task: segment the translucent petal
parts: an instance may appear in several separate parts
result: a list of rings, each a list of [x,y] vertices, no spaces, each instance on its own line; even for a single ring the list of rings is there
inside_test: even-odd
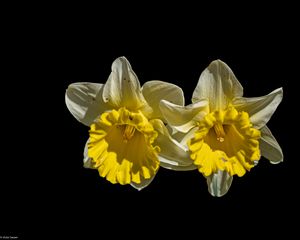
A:
[[[275,164],[279,163],[283,161],[283,154],[282,150],[280,146],[273,135],[272,134],[269,128],[265,125],[262,129],[261,127],[261,132],[260,147],[262,156],[263,156],[268,159],[271,163]]]
[[[180,106],[164,100],[163,99],[160,103],[160,108],[163,115],[167,122],[170,126],[178,131],[186,133],[187,132],[192,128],[196,126],[197,122],[198,122],[207,114],[208,110],[208,104],[207,100],[202,100],[196,103],[186,106]]]
[[[92,122],[96,119],[98,115],[105,111],[109,107],[103,102],[102,98],[103,84],[92,83],[86,82],[79,82],[81,83],[76,83],[69,85],[65,95],[65,100],[67,107],[73,116],[79,121],[87,126],[90,126]]]
[[[189,163],[191,164],[185,166],[183,165],[174,165],[174,163],[170,162],[169,161],[169,160],[159,156],[160,161],[160,163],[161,161],[160,166],[164,168],[176,171],[188,171],[197,169],[198,167],[192,163]]]
[[[183,106],[184,104],[184,97],[182,89],[175,85],[170,83],[168,83],[161,81],[151,81],[147,82],[143,85],[142,90],[143,95],[148,103],[152,109],[152,113],[150,117],[151,119],[157,118],[162,119],[163,117],[160,110],[159,105],[160,101],[163,99],[175,104]]]
[[[283,95],[283,90],[282,88],[278,88],[269,94],[265,96],[260,97],[248,98],[240,97],[242,98],[237,98],[233,100],[233,104],[238,111],[244,111],[248,113],[250,117],[250,119],[254,126],[255,127],[259,129],[266,125],[267,121],[268,122],[280,103],[282,99]]]
[[[141,179],[139,184],[134,182],[131,183],[131,186],[140,191],[141,190],[145,188],[154,180],[155,176],[154,174],[151,178],[147,179],[141,178],[143,179]]]
[[[83,164],[85,168],[88,168],[95,169],[93,162],[92,164],[92,160],[88,155],[88,147],[89,139],[88,139],[85,145],[84,151],[84,155]]]
[[[232,183],[233,178],[228,172],[219,170],[218,172],[213,174],[208,177],[207,178],[208,191],[209,191],[212,196],[220,197],[226,194],[228,191]]]
[[[130,110],[134,110],[139,109],[145,105],[145,100],[142,94],[140,84],[138,79],[136,75],[132,69],[130,64],[125,57],[119,57],[113,62],[112,67],[112,71],[107,81],[104,86],[103,93],[103,101],[109,104],[115,108],[125,107]]]
[[[194,91],[192,98],[193,103],[200,101],[202,99],[208,99],[209,103],[210,111],[219,110],[226,108],[233,98],[243,96],[243,89],[241,85],[230,68],[225,63],[220,60],[216,60],[211,62],[209,66],[201,73],[198,83]]]
[[[162,121],[158,120],[153,120],[150,122],[154,125],[153,126],[158,133],[158,135],[154,143],[160,147],[159,160],[160,158],[161,163],[165,163],[160,165],[164,167],[167,165],[178,166],[189,166],[192,164],[192,160],[190,159],[188,151],[180,144],[174,139],[171,136],[167,129],[164,125]]]

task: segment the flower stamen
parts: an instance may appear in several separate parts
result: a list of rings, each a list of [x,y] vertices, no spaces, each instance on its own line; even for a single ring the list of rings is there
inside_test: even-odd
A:
[[[126,144],[134,135],[135,131],[135,127],[131,125],[126,125],[123,133],[123,140]]]
[[[217,136],[217,140],[220,142],[224,142],[225,138],[225,132],[222,124],[221,123],[217,123],[214,125],[214,129]]]

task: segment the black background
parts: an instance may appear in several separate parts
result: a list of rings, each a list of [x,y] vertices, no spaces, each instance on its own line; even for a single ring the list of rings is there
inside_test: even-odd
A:
[[[291,234],[293,216],[298,213],[295,168],[295,159],[291,154],[293,134],[295,130],[292,118],[291,81],[295,81],[294,59],[297,55],[295,28],[296,19],[292,6],[235,6],[226,8],[222,6],[191,6],[168,5],[164,6],[134,5],[135,9],[122,5],[92,7],[87,10],[76,6],[49,8],[43,6],[38,13],[25,14],[9,27],[7,48],[9,53],[8,64],[17,62],[11,70],[8,78],[12,84],[5,88],[8,92],[15,91],[13,96],[4,107],[8,135],[4,150],[1,180],[1,217],[0,233],[22,237],[66,237],[82,235],[82,239],[89,239],[90,235],[102,236],[138,237],[177,234],[195,235],[199,237],[203,235],[254,236],[259,232],[270,234],[284,233]],[[152,80],[162,80],[176,84],[183,89],[188,104],[201,73],[213,59],[221,59],[229,65],[243,86],[245,97],[262,96],[282,86],[285,94],[282,102],[268,124],[283,150],[285,158],[283,164],[273,165],[263,158],[257,166],[241,178],[235,177],[229,192],[223,198],[214,198],[208,193],[205,179],[198,171],[180,172],[171,171],[161,168],[152,183],[142,191],[138,191],[129,186],[114,185],[101,178],[96,171],[83,168],[82,161],[84,145],[88,137],[88,128],[75,120],[65,107],[64,92],[70,83],[84,81],[105,83],[110,73],[112,61],[121,55],[129,60],[141,83]]]

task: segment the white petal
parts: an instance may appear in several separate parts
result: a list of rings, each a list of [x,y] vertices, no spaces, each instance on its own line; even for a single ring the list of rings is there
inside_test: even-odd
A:
[[[282,99],[283,95],[283,90],[282,88],[278,88],[269,94],[265,96],[252,98],[242,98],[244,97],[234,99],[233,101],[233,105],[238,109],[236,110],[248,112],[250,119],[254,126],[255,127],[259,129],[263,127],[269,120],[275,111]]]
[[[201,120],[208,112],[208,104],[207,100],[202,100],[196,103],[186,106],[182,106],[174,104],[164,100],[163,99],[160,103],[160,108],[163,115],[169,125],[173,128],[181,132],[188,132],[191,128],[195,127],[197,122]]]
[[[187,150],[174,139],[171,136],[161,120],[151,120],[151,122],[158,133],[158,136],[155,141],[153,145],[156,145],[160,147],[160,151],[159,156],[160,161],[166,164],[161,165],[163,166],[170,165],[177,166],[190,166],[193,162],[190,158]]]
[[[119,57],[113,62],[112,67],[112,71],[104,87],[103,94],[103,101],[108,103],[112,106],[116,108],[125,107],[131,110],[135,110],[141,108],[145,104],[145,100],[143,97],[139,81],[136,75],[132,69],[130,64],[125,57]]]
[[[173,138],[175,133],[176,134],[182,135],[186,134],[178,131],[168,124],[165,125],[168,131],[172,136]]]
[[[155,176],[155,175],[153,176],[149,179],[141,179],[141,183],[137,184],[138,183],[133,183],[133,181],[130,185],[136,189],[140,191],[141,190],[148,186],[153,180]]]
[[[188,149],[187,142],[192,138],[193,138],[195,133],[198,129],[198,127],[193,127],[189,132],[185,133],[179,132],[175,130],[173,134],[171,135],[173,139],[174,139],[181,144],[182,147],[188,151]],[[170,133],[170,131],[168,127],[170,125],[166,125]]]
[[[103,102],[102,97],[103,84],[92,83],[84,82],[76,83],[69,85],[65,95],[65,100],[67,107],[71,113],[77,120],[86,125],[90,126],[97,116],[106,110],[108,106]]]
[[[190,139],[194,137],[195,133],[198,129],[198,127],[195,127],[193,128],[188,132],[183,135],[181,135],[177,134],[172,137],[175,138],[181,145],[187,149],[188,149],[187,143]]]
[[[204,70],[200,76],[198,83],[194,91],[192,98],[193,103],[200,101],[202,99],[208,99],[209,103],[210,111],[227,108],[228,104],[233,98],[243,96],[243,89],[241,85],[230,68],[225,63],[220,60],[216,60],[211,62],[209,66]]]
[[[91,159],[92,161],[92,159],[88,157],[88,147],[89,139],[88,139],[85,145],[84,152],[83,165],[86,169],[87,168],[95,169],[95,166],[94,168]]]
[[[283,161],[283,155],[282,150],[280,146],[273,135],[272,134],[269,128],[265,125],[264,127],[260,129],[261,131],[260,147],[262,156],[263,156],[268,159],[271,163],[275,164],[279,163]]]
[[[207,178],[208,191],[209,191],[212,196],[220,197],[226,194],[228,191],[231,185],[233,178],[228,172],[219,170],[218,172],[213,174],[208,177]]]
[[[172,170],[177,171],[188,171],[197,169],[198,167],[192,163],[190,163],[190,165],[183,166],[179,165],[177,165],[177,166],[172,163],[174,162],[167,161],[169,160],[164,158],[160,156],[159,155],[160,165],[161,167]]]
[[[156,81],[151,81],[147,82],[143,85],[142,90],[143,95],[147,102],[149,104],[153,111],[151,115],[151,119],[157,118],[162,119],[162,115],[160,110],[159,108],[159,104],[162,99],[164,99],[175,104],[183,106],[184,104],[184,96],[183,92],[181,88],[173,84],[155,80]]]

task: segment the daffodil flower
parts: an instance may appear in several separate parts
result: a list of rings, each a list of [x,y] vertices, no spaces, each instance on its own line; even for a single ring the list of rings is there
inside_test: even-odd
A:
[[[266,96],[251,98],[247,98],[243,97],[243,88],[230,68],[223,61],[217,60],[211,63],[202,73],[192,96],[192,104],[184,107],[170,102],[166,100],[161,100],[160,107],[162,112],[169,125],[179,133],[175,134],[180,137],[181,142],[189,151],[195,167],[206,177],[209,191],[213,196],[221,196],[227,193],[230,187],[234,175],[242,176],[254,166],[255,166],[262,155],[273,163],[278,163],[284,160],[281,148],[266,125],[281,101],[283,93],[282,88],[278,88]],[[180,170],[179,166],[174,170]]]
[[[184,105],[184,98],[182,90],[175,85],[160,81],[150,81],[145,83],[142,88],[136,75],[132,69],[130,64],[125,57],[120,57],[115,60],[112,65],[112,71],[106,83],[102,84],[84,82],[71,84],[66,91],[65,99],[67,107],[73,116],[79,121],[85,125],[90,126],[89,137],[84,150],[84,166],[88,168],[98,169],[100,176],[104,177],[112,183],[129,184],[138,189],[146,187],[153,179],[158,170],[160,165],[170,168],[169,165],[180,166],[190,165],[188,154],[183,147],[172,138],[167,130],[163,121],[164,119],[159,108],[159,102],[164,99],[179,105]]]

